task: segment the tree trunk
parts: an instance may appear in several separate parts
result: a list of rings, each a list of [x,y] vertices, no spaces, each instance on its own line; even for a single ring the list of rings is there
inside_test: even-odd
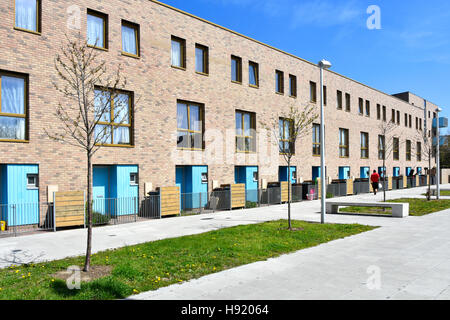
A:
[[[429,154],[429,163],[428,178],[429,182],[428,180],[428,186],[427,201],[431,201],[431,155],[433,154]]]
[[[384,200],[382,201],[386,202],[386,172],[385,160],[385,156],[383,156],[383,166],[382,170],[383,178],[383,198]]]
[[[291,185],[290,168],[290,158],[288,161],[288,220],[289,230],[292,230],[291,217]]]
[[[91,158],[91,154],[88,150],[87,155],[87,171],[88,169],[87,178],[87,214],[88,218],[87,239],[87,245],[86,252],[85,263],[83,271],[89,272],[90,268],[91,260],[92,236],[92,204],[91,197],[92,199],[91,191],[92,169]]]

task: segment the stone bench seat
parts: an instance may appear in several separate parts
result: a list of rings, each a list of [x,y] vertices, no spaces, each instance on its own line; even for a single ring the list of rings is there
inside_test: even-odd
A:
[[[402,218],[409,216],[409,203],[395,203],[373,202],[354,202],[326,201],[326,210],[327,214],[339,214],[339,207],[350,207],[354,206],[359,207],[373,207],[392,208],[392,216]]]

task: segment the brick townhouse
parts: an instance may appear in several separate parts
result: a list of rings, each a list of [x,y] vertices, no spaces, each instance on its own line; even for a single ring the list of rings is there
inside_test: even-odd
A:
[[[62,99],[51,84],[57,77],[54,66],[54,58],[67,36],[74,37],[80,32],[106,62],[109,69],[121,63],[127,82],[123,95],[130,103],[129,121],[124,125],[105,124],[114,132],[94,158],[94,196],[107,198],[140,196],[158,187],[179,185],[183,193],[206,192],[221,184],[245,183],[247,189],[265,188],[266,182],[291,180],[297,182],[320,178],[319,120],[295,146],[292,172],[288,174],[285,162],[275,146],[270,148],[259,133],[262,124],[276,119],[291,106],[320,105],[319,70],[315,64],[157,1],[149,0],[2,0],[0,4],[0,77],[1,96],[0,113],[0,203],[29,202],[47,202],[49,186],[56,186],[59,191],[81,190],[86,187],[85,154],[76,148],[50,140],[43,128],[58,128],[59,124],[54,114],[56,106]],[[418,130],[429,130],[437,106],[409,92],[390,95],[331,71],[324,71],[325,98],[327,174],[331,179],[365,178],[370,170],[381,171],[379,127],[383,121],[394,121],[397,125],[395,148],[387,161],[386,174],[390,176],[407,175],[411,169],[424,172],[428,165],[421,156],[417,138]],[[133,110],[135,98],[139,96],[139,106]]]

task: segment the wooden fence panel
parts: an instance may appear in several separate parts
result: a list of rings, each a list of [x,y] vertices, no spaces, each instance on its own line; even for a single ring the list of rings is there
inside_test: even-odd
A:
[[[230,186],[232,203],[231,202],[231,207],[234,208],[241,208],[245,207],[246,203],[246,199],[245,184],[234,184]]]
[[[161,216],[165,216],[176,215],[180,214],[180,187],[162,187],[158,188],[160,195],[160,210]]]
[[[289,187],[288,183],[290,182],[285,181],[280,183],[281,189],[281,202],[288,202],[289,198],[289,192],[288,194]],[[291,191],[292,193],[292,190]]]
[[[62,227],[81,226],[85,225],[85,200],[84,191],[70,192],[55,192],[55,227]]]
[[[346,180],[347,188],[347,195],[352,195],[354,194],[353,183],[353,179],[348,179]]]

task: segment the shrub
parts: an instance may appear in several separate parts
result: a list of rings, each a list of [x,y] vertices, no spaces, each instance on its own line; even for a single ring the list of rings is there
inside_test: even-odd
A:
[[[246,208],[255,208],[257,207],[257,203],[255,202],[247,201],[246,204]]]
[[[326,196],[327,199],[334,198],[334,195],[331,193],[327,193]]]
[[[98,212],[94,211],[93,213],[92,211],[92,224],[95,225],[105,225],[109,223],[111,219],[110,216],[102,214]],[[88,217],[86,214],[86,225],[88,222]]]

